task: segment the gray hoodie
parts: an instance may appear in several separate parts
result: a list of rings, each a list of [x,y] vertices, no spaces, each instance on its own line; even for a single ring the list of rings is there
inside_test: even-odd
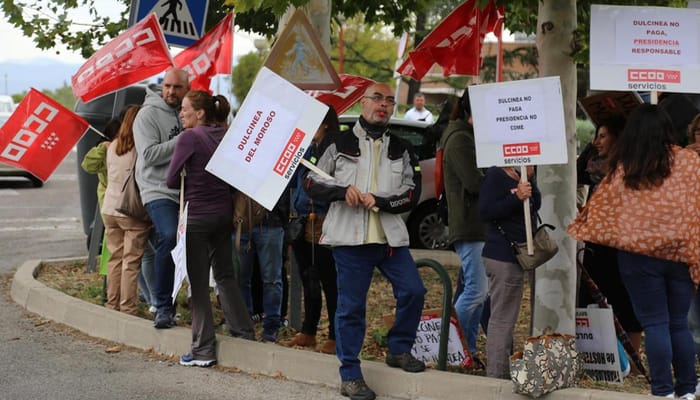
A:
[[[135,119],[133,128],[135,145],[137,153],[136,172],[136,180],[139,186],[142,200],[144,205],[152,201],[160,199],[169,199],[175,202],[179,202],[179,189],[168,189],[166,181],[170,160],[174,150],[178,134],[183,131],[177,110],[171,107],[156,93],[147,88],[145,100]]]

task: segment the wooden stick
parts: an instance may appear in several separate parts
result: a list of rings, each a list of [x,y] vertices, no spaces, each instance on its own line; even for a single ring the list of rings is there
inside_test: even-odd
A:
[[[530,209],[530,204],[529,199],[523,200],[524,216],[526,232],[526,237],[527,249],[528,255],[534,255],[534,248],[532,234],[532,225]],[[520,182],[524,183],[527,182],[527,168],[525,165],[521,165],[521,173]]]

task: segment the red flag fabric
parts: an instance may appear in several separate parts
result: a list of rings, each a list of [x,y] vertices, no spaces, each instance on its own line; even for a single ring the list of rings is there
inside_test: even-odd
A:
[[[213,28],[191,46],[175,56],[174,61],[175,66],[183,69],[188,72],[190,79],[190,83],[191,89],[204,90],[209,92],[211,77],[217,74],[230,74],[232,69],[233,26],[234,20],[233,14],[231,12]]]
[[[327,105],[332,106],[338,115],[342,114],[360,99],[363,95],[367,87],[374,83],[373,80],[358,76],[346,74],[338,74],[341,82],[341,87],[333,91],[311,91],[310,93],[313,97]]]
[[[443,69],[444,77],[455,74],[468,75],[477,75],[481,64],[481,44],[485,34],[501,27],[503,19],[503,7],[496,7],[494,1],[490,1],[485,9],[480,11],[475,0],[469,0],[458,7],[445,18],[419,45],[415,50],[410,52],[408,57],[397,70],[400,74],[410,76],[416,80],[420,80],[432,67],[437,62]]]
[[[104,46],[89,58],[72,77],[73,94],[84,102],[117,90],[148,78],[163,71],[172,65],[172,60],[155,13],[153,13],[128,29]]]
[[[0,162],[26,170],[45,182],[86,131],[89,126],[88,122],[52,99],[32,87],[10,117],[0,129]]]

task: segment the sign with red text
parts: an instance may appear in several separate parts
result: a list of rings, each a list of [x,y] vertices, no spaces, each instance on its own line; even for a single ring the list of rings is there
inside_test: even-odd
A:
[[[151,15],[134,25],[101,48],[86,61],[71,78],[73,94],[84,102],[117,90],[153,76],[172,66],[173,62],[155,14]]]
[[[206,170],[240,190],[269,210],[273,208],[298,166],[316,131],[326,114],[328,107],[310,96],[266,67],[262,67],[234,120],[220,144],[207,165]]]
[[[89,123],[82,118],[47,96],[32,87],[10,117],[0,129],[0,162],[26,170],[45,182],[88,129]]]
[[[592,90],[651,91],[662,91],[696,93],[700,91],[700,80],[696,79],[700,71],[700,10],[684,8],[591,5],[590,84]]]
[[[561,88],[559,76],[534,79],[468,86],[475,134],[477,166],[483,168],[494,166],[512,166],[546,164],[567,164],[566,136]]]
[[[623,378],[614,324],[612,308],[601,309],[602,308],[576,308],[576,346],[579,356],[583,361],[586,374],[594,380],[622,382]]]

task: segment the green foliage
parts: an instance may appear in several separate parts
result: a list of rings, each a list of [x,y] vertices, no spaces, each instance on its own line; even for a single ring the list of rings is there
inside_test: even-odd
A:
[[[240,57],[236,66],[234,67],[232,75],[233,87],[233,94],[241,105],[253,83],[258,72],[261,68],[263,64],[263,60],[261,55],[255,52],[252,52]]]
[[[593,140],[595,133],[595,128],[592,122],[587,119],[583,120],[578,118],[576,121],[576,132],[577,148],[579,152],[589,143]]]
[[[396,48],[396,41],[393,35],[389,33],[383,24],[368,25],[360,15],[345,22],[344,33],[344,58],[343,69],[344,73],[361,76],[381,82],[393,82],[393,71],[396,60],[396,52],[386,50]],[[330,57],[338,71],[339,53],[338,33],[331,35],[331,52]],[[336,24],[332,28],[336,33],[340,27]]]

